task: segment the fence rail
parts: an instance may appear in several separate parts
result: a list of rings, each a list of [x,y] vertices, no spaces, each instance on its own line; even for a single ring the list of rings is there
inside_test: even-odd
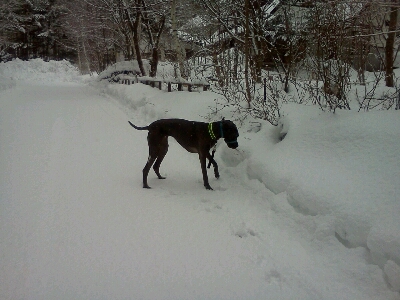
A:
[[[115,78],[119,83],[128,85],[138,83],[142,83],[148,85],[152,87],[156,87],[161,90],[163,83],[167,84],[167,88],[168,92],[172,92],[172,86],[177,85],[178,91],[183,91],[183,87],[186,86],[188,91],[191,92],[193,91],[193,87],[199,87],[206,91],[210,88],[210,84],[204,81],[189,81],[181,79],[180,80],[176,79],[170,79],[166,80],[152,77],[142,76],[119,75]]]

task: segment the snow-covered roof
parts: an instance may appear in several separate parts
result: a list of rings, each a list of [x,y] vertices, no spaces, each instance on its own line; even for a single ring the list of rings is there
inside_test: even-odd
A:
[[[141,73],[137,60],[133,60],[129,61],[124,61],[118,62],[110,66],[105,70],[99,74],[98,79],[98,80],[102,80],[110,78],[117,74],[123,73],[126,74],[128,73],[133,74],[141,74]],[[144,68],[145,68],[147,73],[149,73],[150,68],[150,64],[147,60],[143,60]]]

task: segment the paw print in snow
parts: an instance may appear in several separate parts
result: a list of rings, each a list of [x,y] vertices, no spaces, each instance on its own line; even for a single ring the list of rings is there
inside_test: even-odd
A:
[[[232,225],[234,235],[238,237],[243,238],[250,236],[257,236],[257,233],[252,229],[247,227],[245,223],[244,222],[237,226],[234,229]]]

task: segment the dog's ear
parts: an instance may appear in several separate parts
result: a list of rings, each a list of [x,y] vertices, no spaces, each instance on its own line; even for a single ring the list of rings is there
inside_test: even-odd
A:
[[[225,117],[222,117],[222,121],[225,121]]]

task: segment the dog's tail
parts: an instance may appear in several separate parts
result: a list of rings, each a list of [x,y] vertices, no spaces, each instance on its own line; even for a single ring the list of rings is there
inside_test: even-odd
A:
[[[149,127],[147,126],[143,127],[139,127],[135,125],[129,121],[128,121],[131,126],[138,130],[148,130]]]

